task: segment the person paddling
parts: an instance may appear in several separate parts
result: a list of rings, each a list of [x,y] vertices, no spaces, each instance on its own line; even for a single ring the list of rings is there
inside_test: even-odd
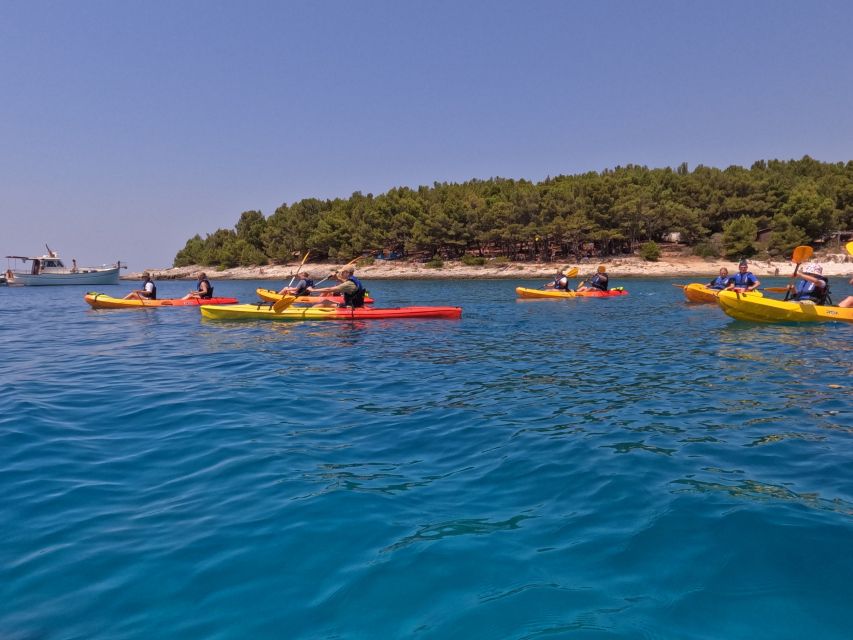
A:
[[[308,296],[313,291],[314,283],[307,271],[302,271],[296,274],[300,278],[295,286],[284,286],[277,294],[284,295],[291,294],[297,296]]]
[[[742,259],[738,266],[739,272],[732,277],[726,287],[727,290],[752,291],[760,286],[760,281],[749,270],[748,262]]]
[[[213,297],[213,287],[204,272],[200,272],[198,276],[197,291],[192,291],[182,298],[183,300],[195,298],[204,299],[209,299]]]
[[[720,290],[726,289],[728,285],[730,280],[727,268],[723,267],[719,269],[719,275],[710,282],[707,287],[711,289]]]
[[[359,279],[355,277],[353,266],[345,266],[338,271],[335,275],[336,279],[341,283],[331,287],[315,289],[315,291],[325,294],[341,294],[344,301],[336,306],[342,307],[350,307],[354,308],[363,307],[366,291]],[[334,303],[327,301],[322,301],[318,306],[327,306]]]
[[[569,291],[569,281],[570,273],[572,273],[571,269],[568,266],[566,269],[556,274],[553,282],[548,283],[543,287],[548,288],[552,288],[559,291]]]
[[[143,272],[143,285],[141,289],[132,291],[123,298],[125,299],[156,300],[157,294],[156,286],[150,276],[149,272]]]
[[[826,304],[829,291],[829,279],[822,275],[823,271],[822,265],[818,263],[810,263],[803,266],[796,276],[802,280],[795,285],[789,285],[793,290],[791,297],[792,300],[802,302],[810,302],[818,305],[822,305]]]
[[[609,287],[609,278],[607,274],[605,265],[598,265],[597,272],[588,282],[588,286],[583,284],[577,287],[577,291],[581,292],[586,291],[607,291]]]

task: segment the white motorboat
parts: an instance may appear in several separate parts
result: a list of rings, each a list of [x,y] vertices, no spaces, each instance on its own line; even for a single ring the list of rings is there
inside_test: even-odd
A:
[[[75,260],[70,268],[66,266],[57,253],[48,248],[48,254],[36,257],[6,256],[8,259],[21,260],[24,264],[31,263],[27,269],[7,269],[5,276],[8,285],[15,286],[85,285],[100,285],[119,284],[119,273],[122,266],[120,262],[110,265],[103,265],[96,267],[78,267]]]

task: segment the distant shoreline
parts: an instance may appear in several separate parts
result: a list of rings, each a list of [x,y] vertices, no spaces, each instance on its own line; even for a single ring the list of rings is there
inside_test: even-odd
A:
[[[551,278],[557,271],[569,266],[577,266],[581,276],[594,272],[599,264],[603,264],[614,279],[622,277],[694,277],[701,279],[718,275],[720,267],[726,267],[732,275],[737,271],[737,261],[676,256],[664,258],[656,262],[646,262],[636,257],[623,258],[587,263],[554,262],[548,263],[511,262],[495,265],[469,266],[457,261],[445,261],[441,268],[431,268],[422,263],[403,261],[377,261],[370,265],[356,267],[356,276],[366,279],[412,280],[417,279],[516,279]],[[198,266],[147,270],[155,280],[194,280],[199,272],[205,272],[211,280],[268,280],[275,281],[290,280],[300,263],[293,264],[257,267],[237,267],[220,271],[213,268]],[[832,254],[813,260],[821,263],[827,276],[853,276],[853,258],[844,254]],[[770,261],[750,260],[750,270],[758,277],[785,277],[791,275],[794,265],[787,261]],[[316,282],[323,279],[342,265],[338,263],[314,264],[305,266]],[[141,279],[142,270],[121,276],[124,281]]]

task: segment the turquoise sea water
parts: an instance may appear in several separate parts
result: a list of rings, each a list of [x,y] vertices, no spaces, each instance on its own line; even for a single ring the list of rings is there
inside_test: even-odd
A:
[[[850,638],[853,595],[853,326],[776,326],[734,322],[711,305],[687,305],[670,280],[624,280],[630,296],[606,300],[516,301],[513,289],[533,281],[370,282],[369,290],[384,305],[461,304],[462,320],[378,321],[355,323],[220,323],[201,320],[197,309],[89,311],[78,288],[0,288],[0,639],[120,638]],[[217,282],[216,293],[250,300],[262,282]],[[184,294],[190,282],[160,282],[160,297]],[[134,283],[104,289],[116,296]]]

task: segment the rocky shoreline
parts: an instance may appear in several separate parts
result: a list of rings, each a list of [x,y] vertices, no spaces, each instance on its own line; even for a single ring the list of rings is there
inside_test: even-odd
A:
[[[469,266],[457,261],[445,261],[441,268],[431,268],[422,263],[403,261],[377,261],[372,264],[357,267],[356,274],[365,279],[516,279],[550,278],[559,270],[568,266],[578,266],[581,275],[594,272],[599,263],[546,263],[514,262]],[[730,273],[737,272],[737,263],[729,260],[665,256],[657,262],[647,262],[637,257],[606,260],[601,262],[612,277],[692,277],[703,278],[716,275],[721,267],[727,267]],[[299,265],[298,261],[291,264],[256,267],[238,267],[219,271],[212,268],[197,266],[147,270],[155,280],[184,279],[195,279],[200,271],[204,271],[211,280],[238,280],[251,279],[279,281],[290,280]],[[822,263],[826,276],[853,276],[853,258],[844,254],[830,254],[813,259]],[[750,261],[750,270],[758,277],[791,275],[793,264],[786,261],[756,261]],[[311,263],[305,266],[315,280],[321,280],[340,267],[340,263]],[[132,280],[141,279],[141,271],[124,275],[121,279]]]

